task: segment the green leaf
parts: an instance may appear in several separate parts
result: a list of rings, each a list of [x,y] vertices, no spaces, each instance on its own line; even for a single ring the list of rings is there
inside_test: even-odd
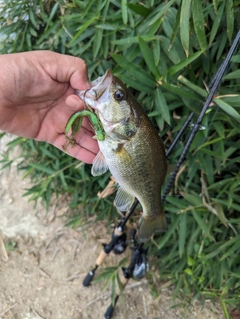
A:
[[[39,171],[41,171],[47,173],[48,175],[52,175],[56,173],[57,172],[52,169],[48,167],[43,164],[32,163],[28,163],[30,164],[28,165]]]
[[[239,122],[240,122],[240,114],[232,107],[228,104],[222,100],[218,98],[214,98],[213,101],[225,112]]]
[[[223,81],[224,80],[239,79],[240,77],[240,70],[235,70],[237,71],[234,71],[230,73],[223,77]]]
[[[139,67],[135,64],[129,61],[124,57],[116,54],[112,54],[113,59],[126,71],[130,73],[136,80],[150,87],[155,87],[156,85],[156,83],[153,77],[148,73]]]
[[[189,203],[195,206],[200,206],[202,204],[202,200],[201,199],[198,195],[194,195],[186,193],[184,193],[183,196]]]
[[[93,45],[93,54],[94,58],[96,58],[99,52],[101,45],[102,45],[103,31],[102,29],[97,29],[96,31],[94,40]]]
[[[116,27],[112,25],[104,23],[102,24],[95,25],[95,27],[100,29],[113,31],[115,30],[116,32]]]
[[[181,41],[185,51],[187,57],[189,54],[189,37],[190,31],[189,27],[190,13],[191,0],[182,0],[181,8],[180,21],[180,35]]]
[[[29,15],[29,17],[32,23],[35,28],[38,28],[38,23],[36,22],[35,15],[32,10],[30,10]]]
[[[57,33],[57,32],[59,28],[57,24],[53,24],[49,29],[48,27],[48,30],[42,34],[42,36],[38,38],[37,43],[37,45],[42,45],[40,44],[44,42],[43,41],[51,36],[51,34],[56,33]]]
[[[222,17],[225,6],[225,2],[223,2],[220,6],[217,12],[216,18],[215,16],[214,18],[214,22],[210,32],[209,45],[211,45],[214,40],[218,30]]]
[[[238,55],[233,55],[231,59],[231,62],[238,63],[240,63],[240,56]]]
[[[31,35],[35,37],[39,36],[38,35],[36,31],[32,28],[30,26],[29,30]]]
[[[173,233],[177,228],[178,224],[179,224],[180,216],[178,216],[175,220],[170,226],[166,233],[163,235],[158,244],[158,249],[161,249],[166,243],[170,238]]]
[[[233,0],[228,0],[226,3],[226,15],[227,29],[227,33],[230,44],[232,40],[232,36],[234,28],[234,15]]]
[[[149,22],[149,26],[150,26],[156,22],[158,20],[164,15],[165,15],[168,10],[176,1],[177,0],[170,0],[170,1],[163,5],[160,5],[158,8],[158,13],[156,10],[157,14],[155,14],[153,19]]]
[[[188,266],[192,267],[193,266],[196,264],[196,261],[192,258],[189,256],[187,258],[187,262]]]
[[[179,81],[184,84],[192,90],[199,94],[201,96],[205,98],[208,96],[207,92],[198,86],[194,84],[187,79],[181,75],[178,78]]]
[[[184,52],[181,45],[175,45],[175,42],[171,47],[170,42],[170,41],[167,37],[161,36],[160,39],[161,48],[162,48],[169,59],[175,64],[180,63],[180,62],[185,56],[183,52]]]
[[[157,81],[161,76],[159,71],[154,62],[154,59],[153,54],[146,42],[144,41],[142,37],[139,37],[139,46],[144,59],[149,69],[155,77]]]
[[[156,66],[159,64],[161,54],[160,49],[160,43],[158,41],[154,41],[153,44],[153,50],[154,62]],[[161,73],[158,70],[159,74]]]
[[[168,70],[168,76],[172,76],[174,74],[178,72],[195,60],[200,56],[201,56],[202,52],[203,51],[198,51],[200,52],[197,52],[191,55],[186,59],[175,65]]]
[[[52,8],[51,12],[47,21],[47,24],[45,30],[47,30],[50,24],[58,9],[59,5],[59,4],[57,1],[54,6]]]
[[[199,97],[198,94],[195,94],[189,90],[186,89],[181,86],[177,86],[172,84],[170,84],[163,82],[159,82],[160,85],[171,92],[183,98],[187,98],[199,101]]]
[[[170,48],[171,48],[174,41],[177,35],[179,30],[180,20],[181,10],[178,10],[177,13],[174,24],[172,30],[172,34],[170,40]]]
[[[200,216],[200,214],[193,209],[191,211],[194,218],[202,230],[209,239],[213,240],[213,238],[210,233],[208,227],[206,223],[207,222],[203,220]]]
[[[53,159],[56,160],[58,159],[56,155],[52,152],[47,149],[45,144],[40,143],[42,144],[40,145],[39,145],[38,149],[41,151],[44,157],[48,157]]]
[[[230,319],[230,318],[227,308],[226,304],[222,298],[220,298],[220,302],[225,318],[226,319]]]
[[[139,42],[139,37],[137,36],[133,36],[135,37],[129,37],[116,40],[112,40],[111,43],[117,45],[123,45],[137,43]],[[149,35],[142,35],[141,38],[145,41],[147,42],[152,41],[158,39],[158,37],[157,36]]]
[[[181,258],[185,250],[185,246],[187,235],[187,213],[185,213],[181,215],[179,223],[179,255]]]
[[[216,203],[214,206],[214,211],[215,209],[216,214],[222,223],[226,226],[227,226],[227,222],[228,222],[223,210],[222,206]]]
[[[194,275],[193,274],[192,270],[189,268],[187,268],[183,271],[190,276]]]
[[[213,0],[213,4],[215,12],[217,12],[218,8],[218,0]]]
[[[155,101],[156,107],[159,111],[159,112],[165,121],[169,124],[170,124],[170,115],[168,107],[166,101],[162,92],[159,86],[156,90],[156,96]]]
[[[227,43],[227,35],[228,34],[224,33],[221,38],[221,40],[219,44],[217,55],[216,59],[218,60],[221,59],[224,53]]]
[[[126,5],[131,9],[131,10],[145,18],[147,18],[152,11],[151,9],[147,8],[144,6],[140,4],[132,4],[130,3]]]
[[[78,31],[72,39],[69,44],[69,45],[73,45],[74,44],[76,40],[78,40],[80,36],[92,23],[98,19],[99,18],[95,16],[93,17],[81,25],[80,29]]]
[[[95,0],[89,0],[89,1],[85,3],[88,5],[85,5],[85,9],[80,11],[83,11],[81,12],[81,16],[82,20],[86,15],[87,17],[87,21],[90,15],[89,12],[90,10],[93,6],[95,3],[95,8],[97,8],[100,3],[104,3],[104,1],[96,3]]]
[[[193,17],[194,27],[201,50],[204,52],[206,51],[206,41],[205,28],[205,24],[203,12],[202,0],[193,0],[192,5],[192,13]]]
[[[116,291],[115,292],[116,288],[116,282],[114,277],[112,280],[111,296],[111,302],[114,307],[115,303]]]
[[[117,75],[123,82],[124,83],[130,87],[135,89],[139,91],[140,92],[144,92],[148,94],[153,95],[154,91],[154,89],[149,86],[146,85],[142,83],[135,80],[136,79],[130,78],[130,77],[123,74],[118,74],[120,75]]]
[[[204,143],[197,148],[197,152],[198,151],[203,148],[209,145],[211,145],[219,142],[220,141],[224,140],[224,139],[223,137],[220,137],[213,139]]]
[[[220,260],[223,260],[234,254],[235,251],[240,248],[240,240],[239,242],[237,235],[236,237],[231,240],[235,243],[231,246],[233,247],[228,248],[224,255],[222,256]]]
[[[128,20],[127,4],[127,0],[121,0],[121,7],[122,15],[123,23],[126,24],[127,24]]]

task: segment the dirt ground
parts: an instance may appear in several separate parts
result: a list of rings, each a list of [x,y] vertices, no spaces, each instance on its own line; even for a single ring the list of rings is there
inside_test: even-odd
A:
[[[82,286],[82,282],[88,271],[94,267],[95,261],[101,250],[101,242],[108,242],[110,236],[107,232],[103,221],[83,232],[81,228],[73,229],[64,227],[68,210],[67,201],[63,199],[53,204],[48,214],[39,203],[36,208],[26,197],[22,197],[25,188],[29,188],[30,180],[22,179],[14,166],[9,170],[0,171],[0,319],[94,319],[103,318],[106,310],[110,304],[110,289],[103,290],[103,283],[94,284],[87,288]],[[140,282],[130,281],[124,292],[125,300],[119,300],[112,318],[121,319],[161,319],[187,318],[220,319],[224,318],[221,308],[218,304],[214,305],[210,302],[206,302],[203,308],[197,301],[187,310],[180,307],[174,307],[172,296],[173,292],[170,288],[163,288],[160,296],[156,300],[151,296],[146,279]],[[119,260],[117,256],[110,254],[103,266],[115,266]],[[4,136],[0,141],[0,153],[4,153],[9,136]]]

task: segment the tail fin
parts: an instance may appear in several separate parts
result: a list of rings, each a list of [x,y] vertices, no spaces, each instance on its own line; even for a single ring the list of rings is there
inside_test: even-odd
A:
[[[168,228],[165,216],[166,215],[162,214],[156,218],[152,219],[153,218],[146,218],[143,216],[141,217],[140,224],[138,232],[138,238],[140,242],[144,242],[148,241],[155,232],[165,232],[167,229]]]

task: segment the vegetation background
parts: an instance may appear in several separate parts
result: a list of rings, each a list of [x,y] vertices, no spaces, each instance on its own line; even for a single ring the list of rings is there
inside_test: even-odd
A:
[[[0,53],[8,53],[35,50],[51,50],[80,57],[87,62],[90,80],[94,79],[101,75],[109,68],[130,87],[160,133],[167,149],[191,112],[198,116],[208,92],[208,85],[224,59],[240,26],[240,0],[219,1],[181,0],[159,1],[150,0],[142,2],[122,0],[84,1],[77,0],[69,1],[45,1],[8,0],[1,2],[0,28]],[[155,270],[149,273],[153,293],[158,294],[157,273],[175,287],[175,296],[182,294],[184,299],[205,298],[219,299],[226,317],[230,318],[228,309],[240,307],[240,174],[239,170],[240,154],[240,117],[239,113],[240,103],[239,87],[240,81],[240,55],[236,52],[213,101],[203,120],[203,128],[196,136],[171,192],[167,197],[164,206],[169,226],[168,232],[150,244],[149,255]],[[92,178],[89,166],[78,162],[49,145],[18,137],[14,142],[9,143],[9,150],[19,144],[22,148],[21,160],[17,166],[33,179],[34,185],[25,193],[33,200],[42,199],[48,209],[52,194],[67,193],[71,195],[70,207],[77,211],[80,206],[84,208],[85,215],[75,214],[69,221],[68,225],[75,226],[92,216],[116,222],[117,215],[112,203],[112,197],[102,200],[97,199],[97,192],[105,187],[110,175]],[[168,160],[171,165],[175,164],[181,153],[191,130],[190,125]],[[2,168],[12,165],[7,154],[1,158]],[[112,275],[106,271],[106,277]]]

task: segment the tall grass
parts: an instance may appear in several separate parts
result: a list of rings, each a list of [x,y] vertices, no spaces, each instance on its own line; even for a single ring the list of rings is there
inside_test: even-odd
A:
[[[240,12],[238,0],[219,1],[183,0],[158,1],[150,0],[144,2],[120,0],[91,1],[19,1],[5,1],[1,11],[0,23],[1,40],[0,47],[2,53],[16,52],[40,49],[46,49],[81,57],[87,62],[90,80],[101,75],[109,68],[131,88],[133,93],[146,111],[162,137],[167,149],[192,110],[197,117],[207,95],[209,83],[224,59],[239,28]],[[190,150],[164,206],[169,224],[169,231],[150,245],[151,259],[161,278],[168,280],[175,285],[175,295],[181,294],[186,297],[198,298],[215,297],[220,299],[224,311],[227,318],[227,306],[235,307],[239,306],[240,294],[240,228],[240,174],[239,169],[240,161],[239,122],[240,94],[239,96],[240,74],[239,68],[240,56],[236,52],[226,73],[211,106],[203,119],[203,130],[199,131],[191,146]],[[93,178],[88,165],[81,164],[49,145],[19,138],[8,146],[11,147],[20,144],[23,149],[22,160],[18,167],[33,178],[34,185],[25,193],[35,200],[42,197],[48,207],[52,193],[67,192],[72,195],[71,208],[83,204],[87,217],[96,213],[102,218],[110,219],[116,215],[110,199],[98,201],[96,193],[106,185],[109,175]],[[182,152],[191,128],[191,124],[168,160],[170,164],[174,165]],[[11,164],[6,154],[2,159],[3,165]],[[78,223],[82,217],[77,216],[73,223]]]

